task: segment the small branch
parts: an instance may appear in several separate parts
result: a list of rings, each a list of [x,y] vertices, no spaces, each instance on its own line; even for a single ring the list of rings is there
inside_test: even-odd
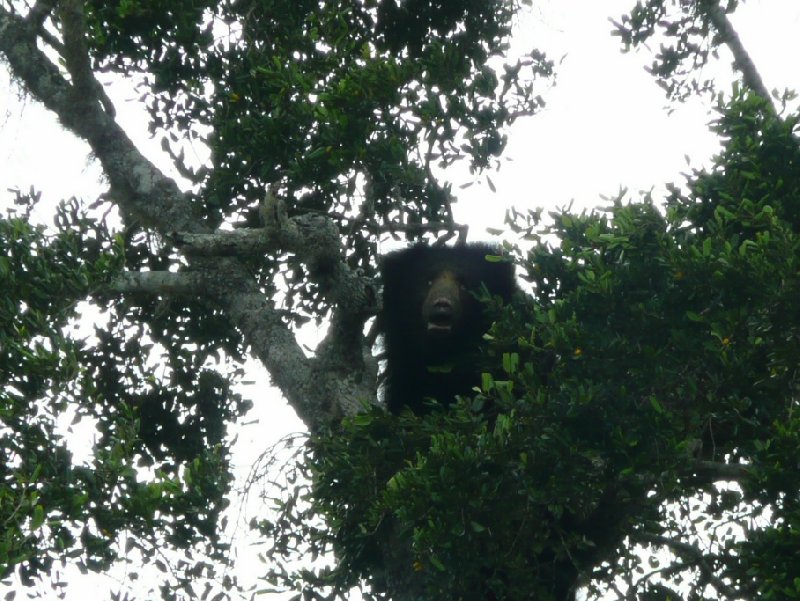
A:
[[[774,107],[769,93],[751,58],[744,47],[739,36],[724,11],[720,8],[718,0],[711,0],[702,4],[702,6],[709,19],[733,54],[735,66],[742,72],[744,84],[764,99],[774,113]]]
[[[211,170],[206,166],[201,166],[195,171],[186,166],[184,151],[182,148],[176,155],[172,148],[167,137],[163,137],[161,143],[161,148],[171,159],[175,168],[179,174],[195,185],[200,184]]]

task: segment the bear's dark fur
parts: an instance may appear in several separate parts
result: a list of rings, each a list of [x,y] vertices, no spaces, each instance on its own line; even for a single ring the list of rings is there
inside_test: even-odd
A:
[[[487,256],[499,256],[498,248],[489,245],[476,244],[459,247],[436,247],[416,246],[384,256],[381,270],[383,281],[383,309],[379,322],[383,333],[387,364],[385,399],[388,409],[396,414],[406,407],[419,414],[426,409],[425,398],[434,398],[446,406],[453,401],[454,396],[466,394],[480,382],[475,363],[475,356],[483,335],[491,325],[483,304],[474,296],[484,284],[491,295],[498,295],[507,303],[516,289],[513,264],[503,261],[488,261]]]

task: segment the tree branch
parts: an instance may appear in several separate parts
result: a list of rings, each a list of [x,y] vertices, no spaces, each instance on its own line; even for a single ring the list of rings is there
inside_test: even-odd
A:
[[[104,111],[111,117],[115,117],[115,110],[111,101],[93,74],[89,58],[88,45],[86,39],[86,22],[84,8],[82,0],[62,0],[59,7],[59,15],[61,20],[64,43],[63,55],[67,69],[71,77],[76,105],[80,106],[82,110],[94,110],[92,103],[99,101]]]
[[[374,399],[374,373],[361,354],[362,344],[353,344],[353,334],[342,325],[354,326],[357,333],[375,305],[374,293],[366,278],[353,277],[338,255],[341,251],[337,241],[335,253],[329,243],[333,236],[324,234],[325,248],[311,246],[303,249],[311,271],[331,280],[331,295],[338,303],[328,338],[316,358],[307,359],[286,320],[259,288],[250,272],[234,258],[191,256],[189,274],[126,274],[116,284],[121,291],[186,294],[198,291],[197,273],[202,273],[202,293],[219,304],[236,326],[302,420],[312,429],[327,423],[340,407],[349,412],[352,399]],[[105,108],[102,89],[91,72],[85,39],[85,27],[82,1],[67,0],[61,13],[64,41],[63,52],[71,83],[37,46],[40,18],[28,21],[0,6],[0,51],[6,58],[12,72],[30,94],[51,110],[68,130],[88,142],[110,180],[110,193],[127,224],[141,223],[165,235],[178,230],[185,236],[212,232],[193,211],[191,198],[143,156]],[[315,222],[304,235],[293,234],[297,229],[285,229],[283,243],[299,248],[311,238],[311,228],[328,226]],[[331,276],[325,269],[324,256],[337,256]]]
[[[365,317],[343,310],[334,313],[329,334],[313,359],[307,359],[300,349],[290,329],[265,295],[259,290],[254,290],[252,278],[214,270],[208,271],[160,272],[127,272],[118,276],[102,291],[120,294],[143,294],[159,296],[210,298],[220,305],[238,327],[256,355],[267,367],[275,384],[280,388],[300,417],[311,429],[318,428],[343,414],[352,414],[360,409],[362,403],[374,400],[376,366],[369,356],[361,356],[362,346],[361,330]]]
[[[123,216],[130,222],[140,222],[165,231],[170,228],[192,231],[208,231],[193,216],[188,197],[180,191],[176,184],[145,159],[110,114],[103,110],[101,101],[95,95],[94,102],[80,97],[79,91],[97,91],[95,86],[85,86],[80,90],[69,83],[58,69],[37,46],[37,30],[34,25],[0,7],[0,51],[6,58],[14,76],[20,80],[29,93],[57,115],[59,120],[67,129],[88,142],[103,167],[111,186],[111,194],[118,203]],[[67,25],[65,36],[77,33]]]
[[[265,230],[261,229],[248,228],[210,233],[172,232],[168,237],[188,257],[254,257],[261,256],[279,249],[280,245],[270,238]]]
[[[709,19],[733,54],[735,66],[739,69],[742,74],[745,85],[764,99],[774,113],[774,107],[771,100],[771,96],[747,51],[742,44],[741,40],[727,16],[720,6],[718,0],[710,0],[702,4],[703,8]]]
[[[136,294],[182,296],[191,296],[204,294],[207,278],[198,272],[174,272],[152,271],[150,272],[126,272],[114,278],[107,286],[107,291],[118,294]]]
[[[332,303],[338,306],[346,306],[351,313],[374,315],[377,309],[377,305],[371,280],[353,272],[342,259],[340,231],[334,222],[326,216],[311,214],[288,217],[284,202],[268,189],[261,211],[263,227],[208,233],[174,232],[170,237],[187,256],[247,256],[254,257],[283,252],[292,253],[307,266],[310,280],[319,285],[323,295]]]
[[[30,10],[25,19],[37,29],[41,29],[45,21],[56,7],[58,4],[58,0],[38,0]]]

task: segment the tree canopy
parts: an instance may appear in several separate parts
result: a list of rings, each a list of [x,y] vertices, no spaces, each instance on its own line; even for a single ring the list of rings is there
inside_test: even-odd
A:
[[[579,586],[592,598],[693,599],[800,598],[798,422],[800,163],[796,113],[786,108],[792,94],[771,97],[728,18],[739,2],[647,0],[613,23],[625,49],[663,41],[650,70],[673,101],[708,92],[719,94],[713,128],[724,146],[709,168],[692,172],[663,198],[620,196],[593,212],[511,210],[504,244],[528,290],[508,306],[486,301],[495,319],[486,341],[482,388],[444,412],[388,415],[378,395],[380,341],[371,324],[380,307],[379,244],[390,238],[431,243],[464,238],[465,229],[452,218],[453,191],[438,182],[433,168],[463,160],[475,174],[497,165],[512,123],[544,106],[534,86],[555,73],[544,49],[530,49],[522,59],[504,59],[521,0],[235,0],[4,1],[0,3],[0,55],[21,91],[56,114],[63,127],[88,143],[107,180],[107,191],[97,199],[67,199],[58,206],[52,226],[35,226],[30,217],[40,200],[36,190],[14,192],[14,207],[1,220],[0,389],[0,578],[33,587],[65,562],[93,572],[127,561],[134,576],[146,564],[165,572],[157,586],[165,599],[244,595],[225,568],[232,562],[223,513],[231,501],[230,439],[251,404],[232,391],[246,357],[259,359],[310,433],[274,484],[273,503],[254,525],[267,543],[265,582],[307,598],[345,598],[354,588],[375,599],[572,599]],[[181,177],[172,180],[136,148],[118,121],[103,84],[124,77],[137,83],[155,135]],[[732,91],[717,89],[701,70],[725,46],[742,80]],[[64,430],[69,422],[88,427],[93,439],[89,458],[76,458]],[[317,348],[303,348],[295,334],[308,320],[327,325]],[[208,147],[210,158],[201,166],[186,158],[190,142]]]

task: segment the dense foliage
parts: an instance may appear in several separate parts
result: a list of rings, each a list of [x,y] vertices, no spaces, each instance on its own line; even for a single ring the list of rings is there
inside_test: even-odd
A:
[[[684,190],[675,189],[662,212],[647,201],[621,203],[591,214],[554,213],[552,225],[543,228],[536,213],[514,215],[513,227],[534,242],[520,261],[535,294],[505,307],[493,329],[482,393],[447,411],[419,418],[409,412],[396,419],[374,410],[345,421],[343,427],[313,441],[307,454],[309,487],[297,491],[277,523],[266,524],[276,538],[275,556],[290,556],[293,548],[336,551],[337,565],[305,579],[310,587],[367,585],[374,595],[386,590],[383,566],[388,535],[397,528],[412,546],[410,560],[424,582],[424,599],[565,599],[578,574],[591,577],[591,588],[606,593],[628,589],[648,598],[798,598],[800,589],[795,558],[800,554],[797,453],[799,435],[796,359],[800,354],[799,278],[800,252],[800,149],[796,135],[797,117],[779,120],[764,112],[762,100],[742,95],[725,108],[714,125],[726,145],[710,170],[693,174]],[[670,551],[647,557],[639,549]]]
[[[0,576],[7,577],[15,566],[27,586],[48,573],[67,555],[83,569],[102,570],[120,557],[151,559],[160,554],[158,532],[176,547],[210,544],[209,553],[225,557],[216,532],[221,511],[227,506],[228,480],[227,450],[220,445],[226,432],[218,426],[241,409],[241,401],[229,395],[228,383],[213,371],[175,373],[174,380],[149,378],[148,354],[154,348],[135,336],[124,342],[110,334],[116,329],[99,307],[78,306],[77,299],[102,288],[121,268],[123,258],[118,239],[110,239],[70,201],[58,209],[54,234],[26,222],[37,200],[20,193],[16,196],[23,215],[10,214],[0,221],[0,285],[4,291],[0,335],[0,418],[0,447],[4,459],[0,469],[0,519],[4,525],[0,545]],[[164,416],[183,404],[198,408],[196,414],[182,423]],[[79,317],[87,325],[78,336],[68,333]],[[106,301],[106,311],[125,312],[125,304]],[[123,533],[130,535],[122,556],[117,539]],[[191,355],[172,347],[177,357],[190,364]],[[91,444],[74,432],[93,432]],[[108,352],[119,360],[108,361]],[[185,387],[174,386],[182,378]]]

